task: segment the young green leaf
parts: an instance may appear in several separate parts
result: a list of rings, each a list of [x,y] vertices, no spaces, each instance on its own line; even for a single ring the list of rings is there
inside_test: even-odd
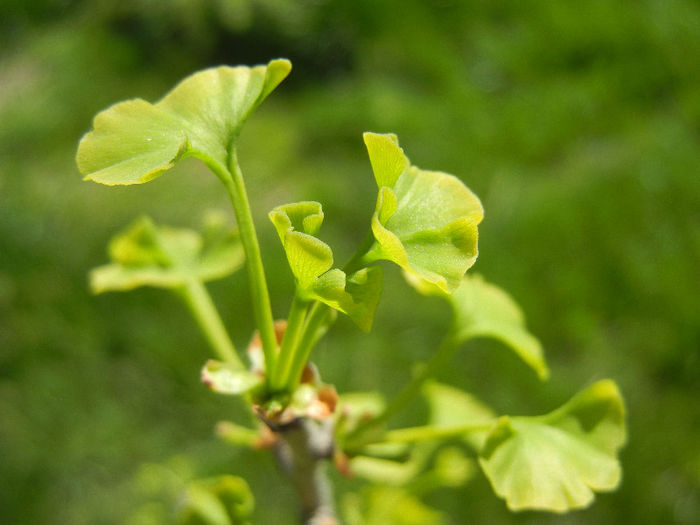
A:
[[[452,307],[454,312],[453,328],[455,336],[460,343],[476,337],[490,337],[501,341],[509,347],[544,380],[548,378],[549,372],[540,342],[526,329],[523,313],[515,302],[504,290],[486,281],[479,275],[464,276],[461,286],[453,293],[449,295],[430,283],[405,272],[406,280],[421,293],[428,295],[437,295],[446,299]]]
[[[595,497],[593,491],[608,491],[616,488],[621,478],[621,468],[616,454],[626,440],[623,402],[615,382],[603,379],[580,393],[563,406],[547,415],[539,417],[513,417],[503,416],[491,431],[480,454],[479,462],[497,494],[505,499],[510,510],[537,509],[561,513],[589,505]]]
[[[112,263],[93,269],[90,274],[90,285],[94,294],[109,291],[126,291],[142,286],[177,288],[185,285],[189,280],[210,281],[227,276],[241,267],[244,261],[243,251],[235,231],[217,219],[206,224],[203,236],[192,230],[158,227],[147,217],[141,217],[111,241],[108,250]]]
[[[376,208],[372,221],[372,231],[376,242],[363,259],[367,262],[382,259],[393,261],[405,270],[433,283],[446,292],[451,292],[458,286],[463,275],[475,262],[477,255],[478,225],[483,217],[483,209],[478,197],[457,178],[446,173],[422,170],[412,165],[399,146],[395,135],[385,134],[365,133],[364,138],[379,191]]]
[[[319,230],[323,220],[323,212],[320,202],[300,202],[280,206],[271,211],[269,216],[275,227],[285,250],[289,264],[296,281],[298,295],[307,300],[317,300],[347,315],[361,328],[366,331],[370,330],[375,310],[381,294],[382,272],[379,267],[363,268],[348,276],[340,269],[331,269],[333,265],[333,253],[328,245],[314,236]]]
[[[94,120],[93,130],[85,135],[80,142],[77,155],[78,166],[85,179],[109,185],[124,185],[145,183],[157,177],[187,155],[197,157],[211,165],[218,166],[217,173],[225,172],[228,158],[243,124],[250,114],[289,73],[291,66],[288,60],[279,59],[257,67],[219,67],[205,70],[187,77],[162,99],[154,104],[138,99],[121,102],[99,113]]]
[[[255,389],[263,384],[264,380],[262,376],[250,371],[246,370],[235,364],[222,362],[214,360],[209,360],[202,369],[201,374],[201,379],[204,384],[212,390],[218,393],[236,395],[240,395]]]
[[[352,493],[347,495],[343,500],[343,508],[345,520],[349,525],[446,525],[448,521],[447,517],[440,512],[427,506],[407,490],[398,487],[368,486],[359,494]]]

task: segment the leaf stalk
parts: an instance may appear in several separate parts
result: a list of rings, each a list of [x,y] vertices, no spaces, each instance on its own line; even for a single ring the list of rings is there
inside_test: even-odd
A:
[[[224,361],[232,363],[243,368],[244,366],[226,330],[225,326],[211,297],[203,283],[191,278],[184,286],[178,289],[179,294],[187,305],[205,337],[217,356]]]

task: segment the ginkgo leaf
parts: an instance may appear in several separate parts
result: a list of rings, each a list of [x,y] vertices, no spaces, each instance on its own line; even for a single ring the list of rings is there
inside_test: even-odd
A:
[[[85,179],[109,185],[124,185],[145,183],[157,177],[184,157],[193,156],[218,166],[218,172],[225,171],[229,154],[244,122],[250,114],[289,73],[292,64],[286,60],[280,59],[255,67],[220,67],[203,70],[184,79],[159,102],[152,104],[141,99],[134,99],[115,104],[95,117],[92,130],[81,138],[77,155],[78,166]]]
[[[112,263],[93,269],[90,274],[90,285],[94,294],[109,291],[126,291],[142,286],[176,288],[184,285],[190,280],[209,281],[227,276],[241,267],[244,261],[244,253],[236,232],[221,221],[209,220],[203,235],[191,230],[156,226],[149,217],[141,217],[111,241],[108,250]]]
[[[475,262],[477,255],[478,225],[483,217],[483,209],[478,197],[457,178],[446,173],[422,170],[412,165],[399,146],[395,135],[385,134],[365,133],[364,138],[379,191],[376,208],[372,221],[372,231],[376,242],[365,256],[364,261],[383,259],[393,261],[405,270],[431,282],[447,292],[451,292],[458,286],[463,275]]]
[[[333,262],[332,248],[314,236],[320,228],[324,217],[321,204],[317,202],[301,202],[280,206],[272,210],[269,214],[270,219],[274,224],[286,253],[290,267],[299,287],[303,290],[309,290],[319,276],[331,269]]]
[[[420,292],[427,295],[437,295],[446,299],[452,306],[454,313],[453,329],[456,339],[461,342],[478,337],[490,337],[501,341],[509,347],[544,380],[550,375],[540,342],[527,330],[523,313],[515,302],[504,290],[486,281],[479,274],[463,276],[462,283],[452,294],[447,294],[432,284],[407,273],[405,277],[410,284]]]
[[[209,360],[202,369],[201,374],[201,379],[204,384],[212,390],[216,392],[226,394],[239,395],[251,391],[265,383],[262,376],[232,363],[226,363],[214,360]]]
[[[505,499],[510,510],[537,509],[561,513],[588,505],[594,500],[594,491],[610,491],[617,487],[621,478],[621,467],[616,454],[626,441],[624,408],[621,396],[615,383],[609,380],[602,380],[581,392],[560,408],[542,417],[502,417],[491,431],[480,453],[479,462],[490,481],[497,495]]]
[[[300,202],[280,206],[272,210],[269,215],[270,219],[274,224],[285,251],[289,264],[296,281],[299,296],[308,300],[318,300],[331,307],[346,314],[363,330],[369,331],[381,293],[382,271],[379,267],[363,268],[348,276],[340,269],[331,269],[333,265],[333,254],[330,247],[315,236],[323,222],[323,212],[320,202]]]

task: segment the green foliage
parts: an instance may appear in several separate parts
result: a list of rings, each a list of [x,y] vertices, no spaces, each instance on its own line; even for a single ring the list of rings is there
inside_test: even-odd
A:
[[[446,294],[436,287],[409,274],[405,274],[408,282],[421,293],[428,295],[437,295],[447,300],[451,305],[454,314],[452,329],[455,339],[461,343],[477,337],[490,337],[501,341],[510,348],[544,380],[548,378],[549,372],[540,342],[526,329],[524,315],[513,299],[502,289],[486,281],[478,274],[463,277],[460,287],[452,294]]]
[[[296,282],[298,296],[305,300],[317,300],[349,316],[365,331],[370,331],[375,311],[381,295],[382,272],[380,267],[363,268],[348,276],[340,269],[331,269],[333,265],[333,253],[329,246],[314,236],[320,228],[323,218],[321,203],[313,202],[302,202],[280,206],[269,212],[270,219],[275,226],[286,253],[288,261]]]
[[[456,177],[444,173],[425,171],[411,165],[399,146],[397,136],[365,133],[364,137],[379,191],[375,213],[372,218],[372,233],[377,241],[365,256],[366,261],[385,259],[395,262],[405,270],[434,283],[446,292],[452,292],[458,287],[462,276],[475,262],[477,255],[478,225],[484,216],[480,200]]]
[[[239,477],[227,475],[192,482],[187,486],[183,503],[178,513],[178,524],[185,525],[245,525],[250,524],[249,518],[253,510],[254,498],[245,480]]]
[[[266,66],[229,68],[221,67],[203,71],[184,80],[159,102],[152,104],[138,98],[117,104],[97,115],[93,124],[93,131],[82,137],[77,156],[78,165],[86,179],[109,185],[141,184],[156,178],[185,156],[194,156],[215,167],[217,174],[228,166],[230,152],[247,117],[289,73],[292,64],[285,60],[273,60]]]
[[[617,488],[621,478],[621,468],[616,454],[626,441],[624,409],[622,399],[616,385],[610,379],[596,383],[573,398],[566,404],[549,414],[539,417],[502,417],[491,431],[480,453],[480,464],[490,480],[496,493],[505,499],[512,510],[535,509],[563,512],[589,505],[593,499],[593,491],[608,491]]]
[[[95,269],[90,272],[90,284],[94,294],[109,291],[126,291],[142,286],[169,288],[180,288],[193,279],[204,282],[228,276],[243,266],[244,254],[237,233],[217,216],[210,215],[206,220],[202,235],[192,230],[156,226],[148,216],[138,219],[122,233],[117,235],[109,244],[109,255],[113,262]]]
[[[261,346],[263,361],[246,370],[201,282],[235,270],[243,262],[235,237],[209,228],[210,247],[194,232],[157,228],[145,218],[114,239],[109,250],[114,263],[93,272],[94,291],[129,289],[146,284],[175,288],[184,298],[213,348],[226,362],[208,360],[200,379],[215,392],[236,395],[254,393],[253,410],[292,454],[302,454],[300,446],[286,440],[285,428],[300,428],[309,433],[304,450],[312,459],[292,455],[288,460],[301,494],[327,492],[328,488],[311,488],[324,481],[315,474],[304,479],[305,465],[324,456],[315,449],[324,440],[321,428],[336,423],[335,443],[325,445],[347,459],[347,469],[380,484],[420,491],[422,486],[462,485],[471,475],[470,463],[457,448],[440,450],[440,443],[460,438],[477,450],[482,468],[498,493],[513,510],[540,509],[562,512],[590,504],[594,491],[615,489],[621,472],[615,455],[624,442],[624,417],[620,395],[612,381],[598,383],[555,412],[541,418],[507,417],[495,420],[492,410],[462,391],[435,383],[424,383],[462,342],[478,337],[494,337],[509,346],[544,379],[549,375],[539,342],[526,329],[522,312],[508,294],[479,277],[464,276],[477,258],[478,225],[484,216],[481,202],[457,177],[443,173],[422,170],[410,164],[395,136],[365,133],[364,137],[379,193],[369,235],[343,270],[334,267],[333,251],[316,236],[325,217],[320,202],[305,201],[275,207],[269,214],[285,252],[295,283],[294,297],[283,328],[273,327],[265,274],[241,170],[236,157],[236,140],[244,119],[290,71],[289,61],[279,60],[253,68],[219,68],[190,75],[155,106],[139,100],[115,105],[96,117],[93,131],[82,137],[77,161],[87,179],[109,185],[142,183],[152,179],[186,155],[198,156],[222,180],[230,196],[241,230],[260,342],[251,344],[251,353]],[[311,351],[333,320],[327,307],[343,312],[368,332],[381,294],[382,270],[372,264],[382,258],[398,264],[418,291],[447,298],[455,315],[449,335],[432,360],[389,405],[359,408],[348,405],[335,419],[336,389],[322,382],[316,368],[308,362]],[[191,484],[183,516],[186,523],[233,524],[242,519],[239,507],[248,503],[234,477]],[[408,491],[376,488],[364,513],[366,522],[394,522],[396,505],[416,508],[410,519],[419,518],[421,523],[442,521],[441,515],[423,507]],[[429,401],[432,417],[426,426],[384,430],[381,426],[396,412],[407,406],[422,391]],[[226,427],[230,442],[255,443],[247,432],[234,425]],[[406,452],[408,459],[383,456]],[[331,504],[316,502],[319,510]]]

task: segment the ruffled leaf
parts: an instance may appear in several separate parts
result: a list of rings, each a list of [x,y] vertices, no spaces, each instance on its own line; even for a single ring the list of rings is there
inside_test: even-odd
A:
[[[90,274],[90,285],[94,294],[109,291],[126,291],[142,286],[150,286],[166,288],[176,288],[182,286],[189,280],[209,281],[227,276],[241,267],[244,261],[244,253],[236,232],[217,217],[211,216],[202,235],[190,229],[177,229],[157,226],[147,217],[140,218],[111,241],[108,250],[112,263],[93,269]]]
[[[544,380],[550,375],[540,342],[527,330],[523,313],[513,299],[502,289],[485,281],[480,275],[464,276],[461,286],[450,295],[424,280],[417,279],[409,274],[405,274],[408,282],[421,293],[428,295],[437,295],[445,298],[452,306],[454,313],[454,329],[456,338],[461,342],[478,337],[488,337],[497,339],[509,347]]]
[[[502,417],[490,433],[478,459],[497,494],[505,499],[510,510],[536,509],[559,512],[585,507],[594,500],[594,491],[610,491],[618,486],[621,476],[621,467],[616,454],[626,440],[623,402],[615,382],[604,380],[596,383],[573,398],[569,402],[546,416],[536,417]]]
[[[80,140],[77,156],[78,166],[85,179],[109,185],[140,184],[156,178],[185,156],[194,156],[225,169],[229,153],[247,117],[289,73],[291,66],[289,61],[281,59],[256,67],[220,67],[204,70],[187,77],[155,105],[138,98],[116,104],[98,114],[94,120],[93,129]]]
[[[231,363],[226,363],[214,360],[209,360],[202,369],[201,374],[201,379],[204,384],[212,390],[218,393],[236,395],[244,394],[253,390],[265,383],[262,376]]]
[[[368,261],[383,259],[393,261],[405,270],[431,282],[447,292],[451,292],[458,286],[463,275],[475,262],[477,255],[478,225],[483,217],[483,209],[478,197],[457,178],[446,173],[422,170],[412,165],[399,146],[396,135],[365,133],[364,138],[379,191],[376,208],[372,221],[372,229],[376,242],[364,258]]]
[[[314,236],[319,230],[323,220],[323,212],[320,202],[300,202],[280,206],[271,211],[269,216],[276,229],[285,251],[290,267],[295,278],[299,295],[308,300],[318,300],[334,309],[346,314],[362,329],[366,331],[370,330],[377,304],[381,295],[382,272],[378,267],[364,268],[348,276],[340,269],[331,269],[333,265],[333,253],[328,245]]]

